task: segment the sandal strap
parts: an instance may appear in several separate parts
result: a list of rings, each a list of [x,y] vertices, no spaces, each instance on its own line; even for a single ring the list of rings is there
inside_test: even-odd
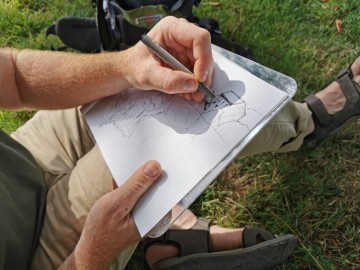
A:
[[[329,125],[332,119],[331,115],[329,115],[325,107],[319,98],[318,98],[314,95],[310,95],[304,99],[310,110],[311,110],[315,125],[315,127],[318,123],[322,126],[324,126]]]
[[[353,80],[353,74],[351,68],[352,63],[351,65],[350,65],[346,68],[340,71],[336,78],[337,82],[339,83],[348,103],[353,104],[358,107],[360,108],[360,85]]]
[[[246,225],[244,229],[242,235],[243,248],[247,248],[266,241],[270,240],[275,238],[275,235],[263,229],[255,227],[250,226]]]
[[[360,85],[353,80],[353,74],[351,69],[352,63],[348,67],[340,71],[335,80],[339,83],[341,89],[345,96],[346,102],[343,109],[333,115],[330,115],[325,108],[321,100],[314,95],[310,95],[304,99],[311,111],[315,126],[315,130],[306,138],[310,140],[313,139],[320,141],[334,134],[348,123],[354,120],[360,116]]]
[[[196,222],[192,228],[187,230],[181,230],[171,229],[167,230],[164,234],[156,238],[149,238],[149,237],[144,240],[144,250],[146,250],[151,244],[156,243],[171,244],[175,245],[179,248],[180,256],[185,256],[193,254],[204,253],[209,253],[209,233],[210,221],[202,218],[198,218]]]

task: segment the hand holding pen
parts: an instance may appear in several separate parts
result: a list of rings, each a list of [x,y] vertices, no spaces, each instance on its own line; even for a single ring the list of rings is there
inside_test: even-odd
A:
[[[151,39],[145,34],[141,37],[141,41],[158,56],[172,68],[176,70],[182,71],[189,74],[194,76],[194,74],[187,68],[168,52],[162,47]],[[204,82],[198,82],[198,88],[206,95],[212,98],[216,98],[213,92],[206,86]]]
[[[213,61],[211,48],[210,35],[208,31],[184,20],[169,16],[164,18],[146,35],[158,43],[175,57],[181,63],[188,67],[192,67],[193,74],[191,74],[172,68],[154,54],[144,43],[140,42],[133,47],[129,49],[128,70],[135,74],[135,78],[132,76],[126,76],[130,85],[142,89],[155,89],[170,94],[179,94],[189,100],[194,100],[201,103],[205,97],[204,93],[198,89],[198,82],[203,82],[210,87],[212,78],[213,66]]]

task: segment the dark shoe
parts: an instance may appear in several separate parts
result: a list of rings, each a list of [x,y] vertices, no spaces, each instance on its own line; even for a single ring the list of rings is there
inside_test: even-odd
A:
[[[210,253],[208,244],[210,221],[199,218],[194,226],[188,230],[169,230],[163,235],[157,238],[146,238],[144,245],[145,251],[152,243],[175,244],[179,249],[180,253],[179,257],[164,260],[155,264],[151,269],[166,270],[189,270],[193,269],[200,270],[208,270],[245,269],[250,270],[271,269],[277,265],[282,264],[292,253],[296,246],[297,242],[296,237],[290,234],[285,236],[277,237],[267,231],[254,227],[246,226],[243,232],[243,238],[244,248],[241,248],[228,251]]]
[[[311,95],[305,98],[305,101],[312,112],[312,116],[315,126],[315,130],[305,138],[307,141],[314,140],[320,142],[332,135],[333,135],[347,124],[352,121],[356,120],[360,115],[360,85],[353,80],[353,74],[351,70],[351,64],[349,67],[343,70],[337,75],[336,80],[340,85],[340,87],[346,98],[346,104],[342,110],[333,115],[328,114],[328,113],[320,99],[318,99],[315,95]]]

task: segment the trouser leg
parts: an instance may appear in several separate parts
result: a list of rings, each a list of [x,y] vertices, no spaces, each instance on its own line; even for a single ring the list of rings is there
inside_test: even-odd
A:
[[[45,216],[39,244],[33,260],[32,269],[57,269],[74,249],[79,239],[87,214],[94,203],[103,195],[113,190],[112,177],[97,145],[95,145],[78,109],[60,111],[40,111],[27,123],[11,135],[27,148],[34,156],[42,170],[48,190]],[[136,247],[136,243],[120,254],[113,267],[119,269],[124,268]]]
[[[298,150],[302,144],[308,128],[310,121],[312,122],[311,113],[306,106],[297,102],[290,101],[255,137],[244,149],[240,154],[240,156],[248,156],[266,152],[288,152]]]
[[[57,268],[73,250],[80,236],[86,216],[92,205],[104,194],[112,190],[112,178],[99,150],[94,144],[86,126],[78,110],[73,110],[42,112],[37,113],[35,117],[13,134],[14,138],[24,145],[35,157],[43,171],[48,190],[46,214],[39,246],[34,259],[33,269],[46,269]],[[302,104],[291,102],[281,110],[242,152],[242,156],[272,151],[279,152],[293,151],[298,149],[302,144],[308,124],[311,119],[311,113]],[[123,252],[113,267],[123,268],[137,245],[133,245]]]

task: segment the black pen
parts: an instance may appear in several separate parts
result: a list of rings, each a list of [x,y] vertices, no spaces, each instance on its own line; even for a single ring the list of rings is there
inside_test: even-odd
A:
[[[141,36],[141,41],[157,55],[171,67],[176,70],[182,71],[192,75],[195,75],[162,47],[157,43],[155,42],[145,34]],[[198,88],[204,93],[212,98],[216,98],[213,92],[202,82],[198,82]]]

